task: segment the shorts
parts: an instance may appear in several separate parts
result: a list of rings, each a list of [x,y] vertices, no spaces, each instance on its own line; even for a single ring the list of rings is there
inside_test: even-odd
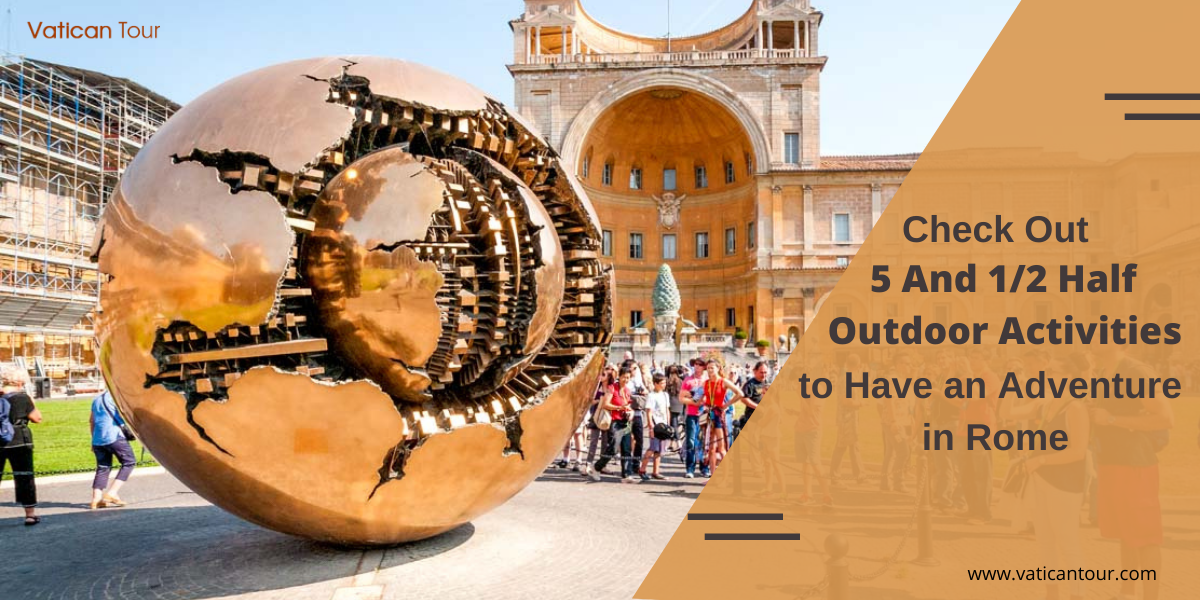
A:
[[[820,431],[812,431],[796,432],[794,441],[796,460],[801,464],[810,464],[819,466],[820,462]]]
[[[1098,468],[1098,512],[1100,531],[1103,538],[1120,540],[1124,544],[1137,548],[1162,544],[1163,538],[1161,507],[1159,500],[1159,465],[1141,466],[1107,465],[1100,464]]]
[[[658,439],[651,436],[649,440],[649,451],[656,453],[662,453],[662,447],[663,441]]]

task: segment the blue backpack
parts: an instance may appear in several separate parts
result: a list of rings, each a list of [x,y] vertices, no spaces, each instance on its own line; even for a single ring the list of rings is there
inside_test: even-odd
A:
[[[4,395],[0,397],[0,445],[6,445],[14,439],[15,435],[15,431],[10,418],[11,404],[8,400],[8,396]]]

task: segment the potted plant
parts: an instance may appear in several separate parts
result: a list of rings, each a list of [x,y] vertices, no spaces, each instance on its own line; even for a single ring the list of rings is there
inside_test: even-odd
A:
[[[740,328],[737,328],[734,334],[734,346],[739,349],[744,348],[747,342],[748,338],[748,332]]]
[[[756,342],[755,346],[758,352],[759,356],[765,357],[771,345],[770,341],[765,339],[761,339]]]

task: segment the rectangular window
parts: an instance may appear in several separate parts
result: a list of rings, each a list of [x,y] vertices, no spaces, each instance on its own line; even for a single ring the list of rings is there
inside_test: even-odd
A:
[[[726,308],[726,328],[736,328],[736,308]]]
[[[602,255],[610,258],[613,254],[613,232],[610,230],[602,230]]]
[[[725,164],[725,180],[726,184],[733,184],[736,180],[736,176],[734,164],[732,161],[727,161]]]
[[[630,314],[630,327],[636,327],[643,323],[643,314],[641,310],[632,310]]]
[[[698,328],[703,329],[707,329],[709,325],[708,318],[708,310],[698,310],[697,315],[696,324]]]
[[[847,213],[835,213],[833,216],[833,241],[836,243],[850,243],[851,239],[850,228],[850,215]]]
[[[642,169],[636,167],[631,169],[630,173],[629,186],[630,190],[638,190],[642,189],[643,178],[642,175]]]
[[[676,169],[665,169],[663,172],[663,189],[666,191],[673,191],[677,189],[676,173]]]
[[[753,305],[748,306],[748,332],[751,336],[750,339],[753,340],[754,339],[753,335],[755,332],[755,310]]]
[[[756,246],[756,222],[752,221],[747,224],[747,248],[753,250]]]
[[[840,256],[836,258],[836,266],[843,269],[848,267],[850,262],[850,258],[845,256]]]
[[[800,138],[799,133],[785,133],[784,144],[784,161],[789,164],[800,165]]]
[[[707,232],[698,232],[696,235],[696,258],[709,258],[709,236]]]
[[[584,157],[582,164],[582,176],[585,180],[589,177],[590,171],[590,157]]]
[[[602,174],[602,184],[605,186],[611,186],[612,184],[613,167],[612,163],[605,163]]]
[[[664,234],[662,237],[662,258],[665,260],[675,260],[677,257],[677,238],[675,234]]]
[[[732,255],[736,253],[736,228],[727,228],[725,231],[725,255]]]
[[[639,233],[630,233],[629,240],[629,258],[634,259],[643,259],[643,234]]]
[[[935,303],[933,306],[933,312],[934,322],[940,324],[944,325],[950,322],[950,305],[947,303]]]
[[[702,166],[695,166],[695,189],[704,189],[708,187],[708,183],[706,167]]]

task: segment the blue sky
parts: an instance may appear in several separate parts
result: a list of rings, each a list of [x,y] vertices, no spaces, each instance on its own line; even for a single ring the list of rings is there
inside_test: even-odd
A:
[[[331,54],[378,54],[422,62],[470,81],[503,102],[512,104],[513,86],[505,65],[512,61],[512,35],[506,23],[523,12],[522,0],[407,0],[342,2],[293,0],[179,2],[128,0],[62,0],[0,1],[7,13],[4,47],[14,53],[127,77],[182,103],[226,79],[255,68],[290,59]],[[1018,0],[814,0],[814,5],[826,14],[820,37],[821,53],[830,58],[822,78],[822,152],[826,154],[864,154],[920,151],[924,147],[1015,8]],[[667,0],[584,0],[590,14],[616,29],[647,35],[664,35],[667,30]],[[118,31],[118,21],[159,26],[158,40],[33,40],[27,23],[31,22],[109,25]],[[751,0],[672,0],[671,32],[677,36],[719,28],[744,12]]]

